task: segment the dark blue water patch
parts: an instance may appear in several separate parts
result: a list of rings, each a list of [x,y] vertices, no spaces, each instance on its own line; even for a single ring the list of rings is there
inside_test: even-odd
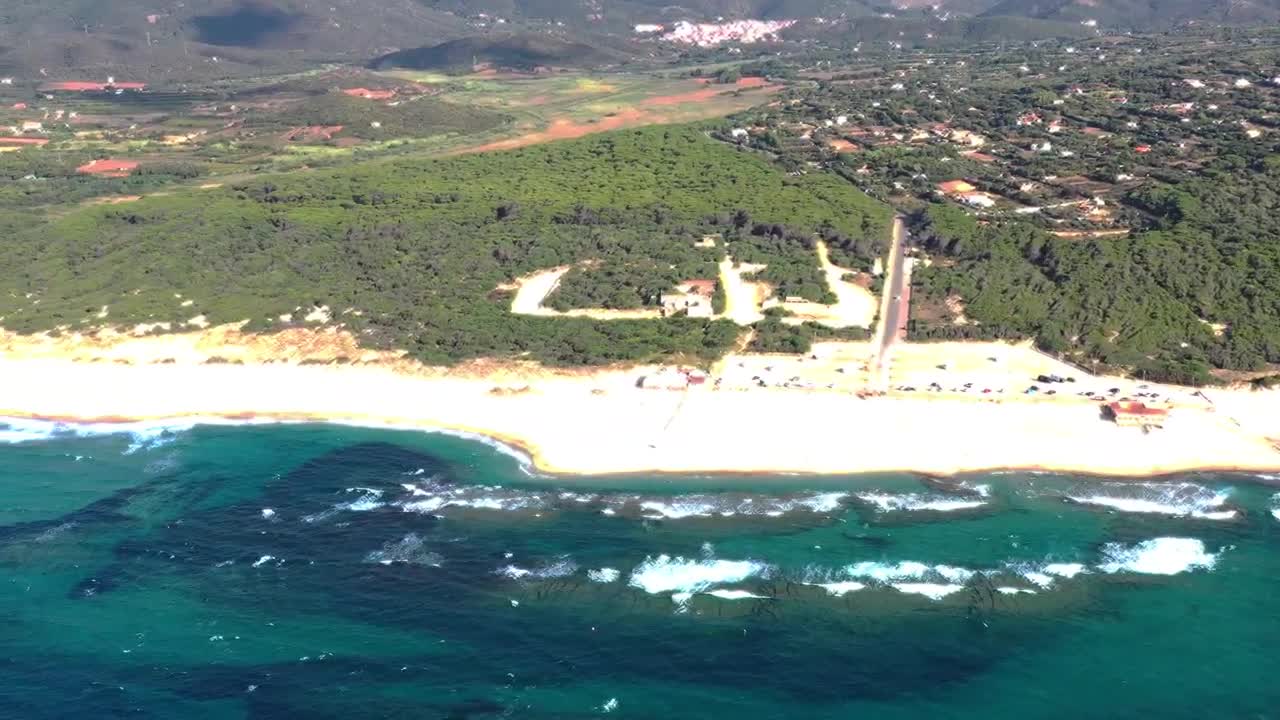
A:
[[[149,480],[138,485],[117,490],[108,496],[57,518],[0,525],[0,544],[10,543],[18,541],[27,542],[54,531],[76,527],[91,527],[129,522],[134,519],[126,510],[130,503],[163,487],[176,485],[178,479],[172,475]]]

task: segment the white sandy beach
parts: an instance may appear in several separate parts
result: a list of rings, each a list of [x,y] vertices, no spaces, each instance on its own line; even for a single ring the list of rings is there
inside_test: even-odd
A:
[[[450,371],[420,367],[384,354],[380,365],[245,364],[205,363],[199,358],[228,352],[185,340],[205,336],[193,334],[131,340],[130,360],[85,361],[85,354],[110,355],[103,347],[75,353],[34,351],[0,343],[0,416],[76,420],[151,420],[205,416],[350,422],[461,430],[488,435],[526,449],[540,470],[565,474],[749,472],[844,473],[911,471],[941,475],[989,469],[1044,469],[1112,475],[1148,475],[1199,469],[1270,471],[1280,469],[1280,393],[1210,390],[1211,405],[1185,392],[1163,430],[1121,428],[1102,418],[1099,404],[1077,397],[1033,398],[1009,394],[973,397],[960,393],[898,393],[862,399],[855,394],[858,372],[832,371],[833,363],[782,356],[734,356],[719,364],[708,384],[683,391],[637,389],[644,368],[587,372],[556,372],[521,366],[471,366]],[[779,375],[813,376],[812,387],[760,387],[735,382],[734,371],[745,373],[756,363]],[[964,352],[989,353],[1002,349],[1021,358],[1021,350],[1010,346],[965,344]],[[842,362],[864,351],[855,345],[821,348]],[[955,346],[904,346],[907,358],[914,352],[958,354]],[[176,362],[138,364],[147,357],[180,356]],[[825,383],[823,374],[847,379],[847,386]]]

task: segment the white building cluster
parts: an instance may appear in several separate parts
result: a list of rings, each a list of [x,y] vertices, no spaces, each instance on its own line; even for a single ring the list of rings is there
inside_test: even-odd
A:
[[[795,20],[760,21],[756,20],[741,20],[721,23],[700,23],[678,22],[661,38],[667,41],[695,45],[702,47],[710,47],[727,42],[755,43],[777,40],[777,33],[794,24]]]

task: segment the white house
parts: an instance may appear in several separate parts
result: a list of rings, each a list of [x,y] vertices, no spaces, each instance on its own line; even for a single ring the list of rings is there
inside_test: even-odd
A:
[[[985,193],[977,192],[962,195],[959,199],[966,204],[973,207],[984,208],[990,208],[995,206],[995,199]]]

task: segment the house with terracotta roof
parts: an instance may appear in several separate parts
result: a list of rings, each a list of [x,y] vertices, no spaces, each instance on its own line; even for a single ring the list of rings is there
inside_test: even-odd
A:
[[[948,195],[958,195],[976,192],[976,187],[964,180],[953,180],[944,182],[938,184],[937,188],[939,192]]]
[[[1170,412],[1168,408],[1150,406],[1138,401],[1129,401],[1115,401],[1107,404],[1107,415],[1120,427],[1138,427],[1149,428],[1162,426],[1169,416]]]

